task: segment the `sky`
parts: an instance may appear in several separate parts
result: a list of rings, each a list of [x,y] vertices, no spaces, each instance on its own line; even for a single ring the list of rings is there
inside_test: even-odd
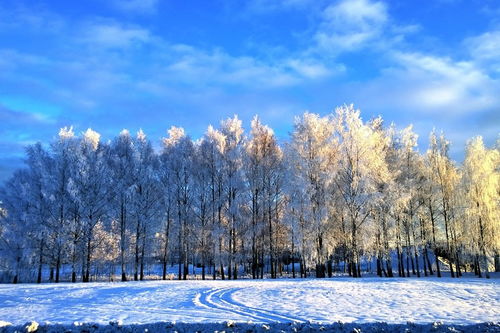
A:
[[[253,116],[258,114],[284,141],[293,127],[294,117],[308,111],[326,115],[342,104],[351,104],[360,109],[364,120],[381,115],[387,124],[393,123],[402,128],[412,123],[419,136],[419,151],[425,151],[429,132],[434,128],[445,133],[452,143],[451,156],[459,162],[463,160],[465,143],[473,136],[482,135],[487,145],[493,146],[500,134],[500,2],[496,0],[442,0],[428,1],[390,0],[351,0],[335,1],[313,0],[120,0],[45,1],[29,0],[1,0],[0,5],[0,182],[10,177],[14,169],[23,165],[24,147],[39,141],[46,144],[55,138],[61,127],[72,126],[78,135],[90,127],[100,133],[104,139],[111,139],[126,127],[132,132],[142,129],[157,146],[171,126],[181,126],[194,138],[201,137],[209,124],[217,126],[222,119],[238,114],[247,129]]]

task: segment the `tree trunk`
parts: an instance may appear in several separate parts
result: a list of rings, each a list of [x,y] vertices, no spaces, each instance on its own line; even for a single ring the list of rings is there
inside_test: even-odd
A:
[[[351,254],[351,261],[353,277],[359,277],[357,266],[357,228],[356,223],[353,217],[351,217],[352,222],[351,237],[352,237],[351,241],[352,245]]]
[[[269,202],[268,213],[268,221],[269,241],[269,248],[270,262],[270,266],[271,278],[276,278],[276,274],[274,270],[273,246],[272,231],[272,222],[271,207]]]
[[[425,244],[424,246],[424,251],[422,255],[423,268],[424,272],[424,276],[428,276],[427,266],[427,262],[426,258],[427,250]]]
[[[85,273],[84,282],[90,282],[90,274],[91,256],[91,235],[88,235],[87,240],[86,259],[85,268],[86,266]]]
[[[404,262],[403,253],[402,249],[401,252],[398,247],[398,253],[399,271],[400,277],[405,277],[405,271]]]
[[[61,251],[59,248],[58,251],[56,262],[56,272],[55,281],[57,284],[60,280],[60,275],[61,257]]]
[[[139,269],[140,245],[139,245],[141,233],[140,235],[140,227],[141,225],[139,219],[137,222],[136,228],[134,252],[134,259],[135,257],[134,264],[134,281],[138,281],[139,279]]]
[[[44,240],[44,236],[42,233],[42,236],[40,240],[39,259],[38,264],[37,283],[41,283],[42,281],[42,275],[43,257],[43,252]]]
[[[416,245],[414,245],[414,249],[415,263],[416,267],[417,277],[421,277],[420,273],[419,262],[418,250]]]
[[[490,278],[487,259],[486,248],[484,238],[484,228],[481,217],[479,217],[480,237],[480,249],[482,253],[482,260],[484,264],[484,270],[486,278]]]
[[[187,280],[187,277],[189,273],[189,250],[187,240],[188,240],[187,233],[188,231],[186,218],[187,214],[184,214],[183,229],[183,260],[184,258],[183,267],[184,267],[183,272],[183,280]],[[186,199],[185,201],[185,205],[187,203]]]
[[[392,268],[392,261],[389,253],[387,261],[386,259],[386,262],[388,277],[394,277],[394,276]]]
[[[19,256],[16,257],[16,261],[15,274],[13,280],[13,284],[17,284],[19,279],[19,275],[20,265],[21,257]]]
[[[425,260],[427,261],[427,265],[429,269],[429,273],[430,275],[434,275],[434,272],[433,272],[431,263],[429,258],[428,249],[429,248],[425,247]]]
[[[376,259],[377,275],[380,277],[382,277],[382,266],[380,256],[379,254]]]
[[[479,254],[476,254],[475,267],[476,274],[480,279],[482,276],[480,265],[480,261]]]
[[[144,229],[144,234],[142,238],[143,239],[142,244],[141,254],[140,259],[140,280],[143,281],[144,279],[144,264],[146,241],[146,232]]]
[[[451,277],[455,277],[454,271],[453,268],[453,261],[452,259],[453,257],[450,244],[449,235],[449,223],[448,218],[447,205],[445,200],[443,196],[443,214],[445,225],[445,231],[447,248],[447,252],[449,263]]]
[[[428,206],[431,220],[432,228],[432,235],[433,241],[432,239],[433,245],[433,252],[435,256],[436,267],[437,277],[441,278],[441,273],[439,263],[439,259],[436,253],[436,235],[435,224],[434,211],[432,205],[432,200],[433,199],[429,198]]]
[[[300,272],[301,278],[305,278],[305,272],[303,260],[301,258],[300,263]]]
[[[170,209],[168,209],[167,214],[167,224],[165,232],[165,236],[164,249],[162,260],[163,267],[162,272],[162,280],[166,280],[167,267],[168,255],[169,234],[170,228]]]
[[[120,204],[120,255],[121,277],[121,281],[123,282],[127,281],[126,273],[125,268],[125,248],[126,218],[126,214],[125,205],[123,197],[122,198]]]
[[[294,238],[294,234],[292,229],[292,235],[291,252],[291,256],[292,274],[292,278],[296,279],[295,264],[295,255]]]

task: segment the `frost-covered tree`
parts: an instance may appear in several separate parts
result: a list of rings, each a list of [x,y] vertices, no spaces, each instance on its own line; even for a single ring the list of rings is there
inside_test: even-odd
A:
[[[25,169],[15,171],[14,176],[7,181],[5,185],[0,191],[0,199],[2,206],[2,215],[0,218],[0,253],[2,260],[0,265],[1,269],[8,272],[12,272],[9,278],[12,283],[18,283],[21,279],[20,275],[23,267],[29,265],[30,247],[29,236],[31,236],[34,225],[30,224],[30,190],[30,176],[29,171]]]
[[[251,256],[251,266],[252,276],[255,280],[259,275],[259,266],[264,267],[261,261],[261,257],[264,251],[260,240],[264,230],[263,219],[263,213],[264,209],[263,204],[264,187],[263,166],[263,152],[260,135],[260,131],[261,127],[258,118],[254,118],[252,125],[251,136],[245,146],[244,162],[243,165],[246,181],[248,185],[248,190],[250,203],[249,206],[251,216],[249,230],[250,228]]]
[[[196,241],[196,250],[200,257],[199,259],[202,270],[202,279],[205,280],[206,276],[207,267],[214,254],[215,239],[213,236],[216,211],[214,203],[215,200],[216,182],[217,175],[214,169],[214,153],[212,143],[205,136],[196,143],[193,161],[193,210],[196,221],[194,233],[194,238]]]
[[[223,185],[222,190],[225,210],[223,219],[227,234],[228,278],[236,279],[238,274],[237,249],[239,235],[237,222],[241,221],[240,216],[240,211],[241,195],[244,190],[243,174],[242,167],[242,156],[244,140],[242,123],[235,114],[234,118],[229,118],[221,122],[220,131],[224,136],[225,140],[222,156],[222,175]]]
[[[226,144],[226,138],[224,134],[211,126],[209,126],[203,138],[202,147],[202,163],[206,166],[210,182],[209,189],[210,193],[209,200],[209,207],[212,225],[211,228],[212,236],[211,247],[213,266],[213,279],[216,279],[218,267],[222,279],[225,279],[224,270],[223,245],[224,227],[223,218],[224,214],[223,210],[224,206],[223,179],[223,154]]]
[[[163,213],[163,221],[161,224],[160,229],[155,236],[159,243],[159,255],[162,266],[162,279],[165,280],[167,275],[167,266],[171,251],[170,247],[171,247],[170,239],[173,232],[173,220],[175,216],[174,210],[176,206],[175,197],[175,191],[171,185],[174,177],[174,170],[172,170],[170,163],[170,155],[167,150],[162,152],[159,157],[159,164],[160,162],[158,173],[159,181],[161,186],[159,202],[160,201],[164,207],[159,211]]]
[[[310,113],[305,113],[302,117],[296,117],[289,149],[289,161],[293,166],[293,175],[296,184],[304,193],[299,196],[305,200],[304,205],[298,206],[305,210],[299,213],[305,219],[309,221],[306,233],[313,235],[313,248],[304,251],[313,257],[316,267],[316,277],[325,277],[325,264],[327,260],[325,243],[326,243],[325,233],[327,229],[328,215],[326,200],[328,187],[333,180],[334,168],[338,147],[334,133],[337,125],[331,117],[323,117]]]
[[[486,148],[481,137],[476,137],[468,142],[466,149],[466,155],[464,163],[464,176],[463,183],[465,188],[466,204],[467,213],[471,224],[469,228],[474,237],[472,237],[475,243],[473,245],[477,255],[481,257],[480,261],[486,276],[489,278],[488,261],[488,257],[496,257],[500,251],[500,209],[499,202],[500,174],[498,167],[500,164],[500,151]]]
[[[88,129],[82,136],[74,152],[73,159],[71,162],[71,178],[68,185],[68,191],[73,202],[72,205],[75,209],[73,219],[75,223],[74,227],[75,239],[78,234],[77,230],[81,229],[82,245],[81,249],[82,261],[82,278],[83,282],[89,282],[93,256],[97,245],[95,241],[94,229],[98,223],[102,223],[106,217],[109,207],[107,203],[110,198],[111,188],[109,182],[110,178],[108,164],[107,166],[109,150],[107,146],[100,143],[100,134],[90,129]],[[75,272],[73,269],[72,280],[75,281]]]
[[[440,194],[438,184],[438,176],[436,172],[436,157],[438,153],[437,148],[437,139],[434,131],[430,133],[429,141],[430,143],[429,148],[423,158],[422,168],[421,173],[423,177],[423,185],[421,189],[421,198],[423,206],[423,214],[430,223],[430,236],[431,248],[435,256],[436,272],[438,277],[442,276],[441,272],[439,254],[443,251],[439,251],[440,245],[440,222],[439,218]]]
[[[69,232],[69,212],[71,205],[71,197],[69,193],[68,188],[71,178],[71,162],[74,156],[77,142],[72,128],[65,127],[61,129],[56,140],[51,143],[50,148],[50,157],[45,175],[46,193],[48,193],[50,217],[48,220],[49,238],[51,262],[51,281],[52,277],[53,268],[55,268],[55,282],[59,282],[61,266],[64,262],[67,248]]]
[[[340,140],[338,163],[336,165],[338,175],[335,180],[338,189],[342,195],[349,233],[349,256],[348,256],[350,271],[354,277],[359,277],[361,273],[360,266],[360,236],[363,226],[369,219],[376,202],[382,198],[381,185],[388,181],[388,173],[385,155],[386,139],[383,131],[379,130],[382,125],[382,118],[377,118],[365,125],[360,117],[360,111],[355,109],[351,105],[337,108],[336,115],[339,126],[338,133]]]
[[[127,259],[127,250],[129,243],[128,235],[127,231],[129,230],[131,221],[130,212],[132,201],[131,199],[134,186],[134,174],[136,166],[136,153],[133,140],[128,130],[123,130],[111,143],[109,162],[111,177],[109,182],[112,189],[111,196],[113,200],[110,200],[113,219],[117,220],[119,225],[120,258],[121,278],[122,281],[127,281],[126,263]]]
[[[406,276],[410,277],[410,265],[413,273],[420,276],[419,261],[419,249],[416,243],[417,241],[416,232],[418,225],[417,213],[421,203],[418,196],[419,192],[418,189],[420,185],[419,168],[419,156],[416,150],[418,136],[414,133],[411,125],[402,130],[399,135],[399,142],[397,152],[397,160],[395,161],[398,165],[400,173],[396,180],[399,185],[400,205],[401,203],[398,219],[400,245],[403,245],[406,250]],[[400,263],[403,277],[404,275],[403,253],[400,253]]]
[[[135,225],[134,232],[134,280],[143,280],[144,276],[144,265],[145,256],[150,249],[148,239],[154,234],[156,223],[160,216],[160,208],[161,200],[158,200],[158,193],[160,193],[159,178],[158,167],[159,169],[159,160],[153,149],[152,144],[141,129],[134,140],[135,156],[135,167],[133,176],[134,181],[131,190],[131,209],[130,213],[134,220]]]
[[[271,277],[276,278],[277,255],[276,246],[276,239],[278,224],[280,220],[281,207],[283,203],[283,186],[284,168],[282,163],[283,157],[282,151],[271,128],[262,124],[257,116],[252,120],[251,127],[251,136],[245,147],[245,177],[250,195],[251,227],[251,245],[252,267],[252,277],[256,279],[258,264],[264,264],[259,257],[259,249],[262,256],[264,251],[262,245],[266,242],[263,238],[259,243],[258,237],[263,237],[267,228],[267,235],[269,262]]]
[[[189,242],[190,230],[192,199],[192,173],[194,150],[194,146],[192,140],[187,136],[182,128],[172,127],[168,132],[169,136],[163,139],[164,146],[163,151],[165,158],[168,162],[168,167],[172,175],[171,182],[174,191],[175,211],[178,229],[178,241],[177,245],[178,253],[178,263],[179,267],[178,276],[179,279],[187,279],[189,264],[190,246]]]
[[[50,158],[47,152],[40,143],[28,146],[26,150],[27,158],[26,162],[29,172],[28,177],[30,184],[30,189],[26,194],[30,203],[29,207],[30,221],[33,227],[32,241],[36,244],[33,248],[36,255],[37,277],[36,282],[41,284],[42,278],[43,265],[46,260],[45,255],[47,244],[46,238],[48,234],[47,226],[50,216],[48,192],[46,190],[47,185],[46,180],[47,164]]]
[[[430,137],[430,147],[428,153],[428,157],[432,170],[433,178],[437,192],[437,201],[439,212],[443,220],[445,235],[445,248],[436,248],[434,252],[439,252],[442,257],[448,259],[451,276],[454,277],[456,272],[459,277],[459,264],[456,257],[457,245],[455,241],[456,237],[456,232],[454,214],[456,199],[455,197],[458,189],[459,179],[460,175],[458,170],[454,164],[449,158],[448,153],[450,142],[446,140],[443,134],[438,137],[433,131]],[[453,266],[455,263],[455,271]]]
[[[399,136],[400,132],[396,130],[395,126],[393,123],[386,131],[386,137],[385,158],[388,170],[388,176],[385,182],[380,184],[380,188],[381,198],[374,203],[372,215],[374,222],[374,254],[376,258],[377,272],[379,276],[394,277],[393,268],[392,254],[396,247],[398,258],[398,266],[401,277],[401,253],[400,242],[394,241],[400,238],[397,227],[397,223],[400,212],[402,196],[401,194],[402,190],[401,185],[397,180],[400,176],[401,172],[400,163]]]

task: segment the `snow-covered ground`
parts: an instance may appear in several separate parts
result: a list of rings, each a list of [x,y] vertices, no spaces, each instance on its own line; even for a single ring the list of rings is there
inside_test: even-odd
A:
[[[125,324],[133,324],[163,322],[211,323],[228,321],[261,323],[280,322],[295,322],[332,323],[337,321],[363,323],[375,322],[398,323],[430,323],[438,321],[448,324],[469,324],[483,322],[498,322],[500,318],[500,279],[487,280],[474,278],[453,279],[449,278],[401,279],[364,278],[360,279],[334,278],[321,280],[311,279],[304,280],[292,279],[255,281],[251,280],[227,281],[153,281],[118,283],[83,283],[0,285],[0,320],[18,325],[31,321],[69,324],[78,322],[107,324],[111,321],[119,321]]]

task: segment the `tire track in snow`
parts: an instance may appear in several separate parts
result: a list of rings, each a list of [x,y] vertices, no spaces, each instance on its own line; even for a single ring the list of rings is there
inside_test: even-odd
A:
[[[215,309],[222,310],[229,313],[236,314],[240,316],[247,317],[252,320],[260,322],[262,321],[266,322],[266,319],[254,314],[247,312],[243,310],[238,306],[233,307],[229,305],[224,301],[220,298],[220,294],[228,291],[227,288],[213,288],[198,294],[195,297],[193,301],[196,305],[204,307],[210,309]]]
[[[279,322],[306,322],[308,321],[297,317],[285,315],[268,310],[253,307],[246,305],[231,298],[231,303],[237,305],[238,305],[250,310],[255,311],[266,316],[274,318],[273,320]],[[235,292],[246,288],[235,288],[231,294],[231,295]]]
[[[217,309],[236,314],[260,322],[268,323],[271,322],[304,322],[304,320],[286,316],[269,311],[250,307],[233,300],[231,295],[235,292],[245,288],[213,288],[202,293],[198,293],[193,301],[197,305],[212,309]]]

